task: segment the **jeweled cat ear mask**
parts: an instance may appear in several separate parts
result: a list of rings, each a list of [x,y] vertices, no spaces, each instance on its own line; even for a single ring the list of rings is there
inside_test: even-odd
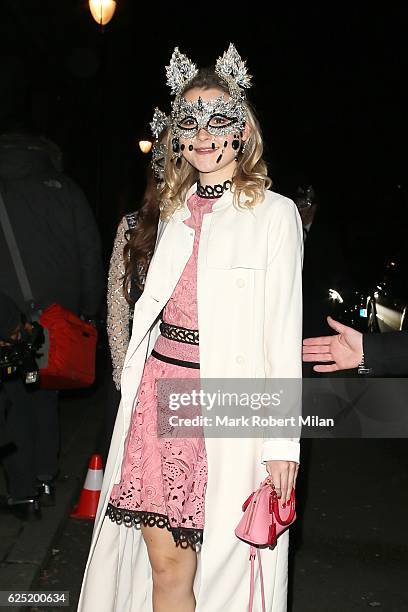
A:
[[[245,105],[246,96],[244,91],[251,86],[251,76],[247,73],[246,62],[242,60],[234,45],[230,43],[228,50],[222,56],[218,58],[215,67],[215,73],[227,84],[230,98],[226,100],[224,94],[206,102],[200,97],[195,102],[187,102],[182,95],[192,80],[198,73],[197,66],[175,47],[170,63],[166,68],[167,84],[175,98],[172,105],[171,120],[172,138],[194,138],[202,127],[213,136],[222,136],[239,132],[244,129],[247,116]]]
[[[155,176],[159,181],[163,179],[164,167],[167,150],[166,144],[159,142],[159,139],[164,130],[170,125],[170,118],[158,108],[156,107],[154,111],[153,119],[150,123],[150,127],[155,140],[152,149],[151,165]]]

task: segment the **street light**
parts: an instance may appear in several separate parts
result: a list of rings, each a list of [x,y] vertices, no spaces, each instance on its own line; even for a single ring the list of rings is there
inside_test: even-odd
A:
[[[115,12],[116,8],[116,0],[89,0],[89,5],[90,11],[95,21],[102,27],[109,23],[113,16]]]
[[[146,154],[149,153],[152,147],[152,143],[151,141],[143,140],[141,141],[139,141],[139,147],[142,152]]]
[[[105,82],[107,66],[106,58],[107,48],[107,44],[106,35],[98,36],[99,60],[99,70],[96,97],[98,108],[96,115],[96,119],[98,123],[98,139],[96,145],[96,201],[95,212],[97,219],[101,208],[103,193],[103,134],[105,115]],[[117,3],[116,0],[89,0],[89,8],[93,18],[99,26],[99,30],[100,34],[104,34],[105,28],[112,18],[115,12]]]

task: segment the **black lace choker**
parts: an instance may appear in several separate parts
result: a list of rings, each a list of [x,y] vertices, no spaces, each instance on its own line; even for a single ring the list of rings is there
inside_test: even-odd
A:
[[[212,186],[208,185],[204,186],[201,185],[200,181],[198,181],[197,186],[197,195],[202,198],[217,198],[223,195],[224,192],[230,189],[232,182],[231,180],[227,180],[222,184],[217,184]]]

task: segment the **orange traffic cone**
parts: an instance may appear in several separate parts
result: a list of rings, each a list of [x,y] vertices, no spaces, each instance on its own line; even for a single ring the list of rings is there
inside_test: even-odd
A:
[[[103,475],[102,457],[98,454],[93,454],[90,460],[87,474],[83,488],[80,495],[79,503],[74,507],[73,511],[70,515],[71,518],[87,519],[91,519],[95,518],[102,485]]]

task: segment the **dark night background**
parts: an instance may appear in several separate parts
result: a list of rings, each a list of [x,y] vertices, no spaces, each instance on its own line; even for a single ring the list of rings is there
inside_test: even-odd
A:
[[[199,65],[211,65],[233,40],[255,79],[251,95],[263,127],[267,157],[275,190],[293,197],[297,184],[312,183],[318,191],[323,211],[342,240],[354,272],[356,287],[372,281],[381,269],[385,257],[405,241],[407,222],[406,139],[407,14],[402,2],[376,8],[342,4],[278,8],[269,3],[236,11],[224,5],[189,8],[172,3],[166,6],[147,4],[143,7],[134,0],[118,0],[116,14],[103,35],[91,17],[86,0],[1,0],[0,35],[0,116],[23,110],[37,127],[63,149],[65,169],[83,188],[96,214],[104,242],[105,256],[109,255],[115,227],[123,212],[136,208],[144,186],[144,168],[148,160],[139,152],[138,140],[149,135],[148,126],[155,105],[168,111],[169,95],[163,72],[176,45]]]
[[[140,3],[136,0],[118,0],[116,13],[103,35],[89,13],[87,0],[0,0],[0,131],[20,117],[62,147],[65,171],[83,188],[99,223],[107,265],[117,224],[124,213],[138,207],[144,188],[148,158],[139,151],[138,141],[150,136],[149,125],[155,105],[168,112],[170,99],[164,70],[176,45],[199,66],[210,65],[234,42],[254,78],[250,94],[263,128],[267,161],[275,190],[293,198],[298,185],[313,184],[321,202],[321,213],[343,246],[351,275],[348,290],[371,291],[383,273],[385,262],[397,252],[408,252],[407,120],[408,23],[406,3],[336,3],[246,3],[243,9],[236,3]],[[407,508],[406,439],[379,440],[317,440],[304,444],[299,488],[300,498],[290,591],[294,610],[355,611],[383,605],[383,611],[406,611],[406,518],[401,509]],[[92,523],[67,519],[68,505],[81,489],[90,452],[107,442],[96,440],[106,425],[106,410],[112,410],[108,387],[106,351],[100,351],[99,378],[94,390],[63,398],[61,414],[61,465],[56,508],[45,508],[42,522],[22,530],[20,521],[0,520],[0,590],[22,584],[43,590],[70,589],[74,606],[88,552]],[[335,249],[320,254],[327,261]],[[316,275],[323,268],[318,261]]]

